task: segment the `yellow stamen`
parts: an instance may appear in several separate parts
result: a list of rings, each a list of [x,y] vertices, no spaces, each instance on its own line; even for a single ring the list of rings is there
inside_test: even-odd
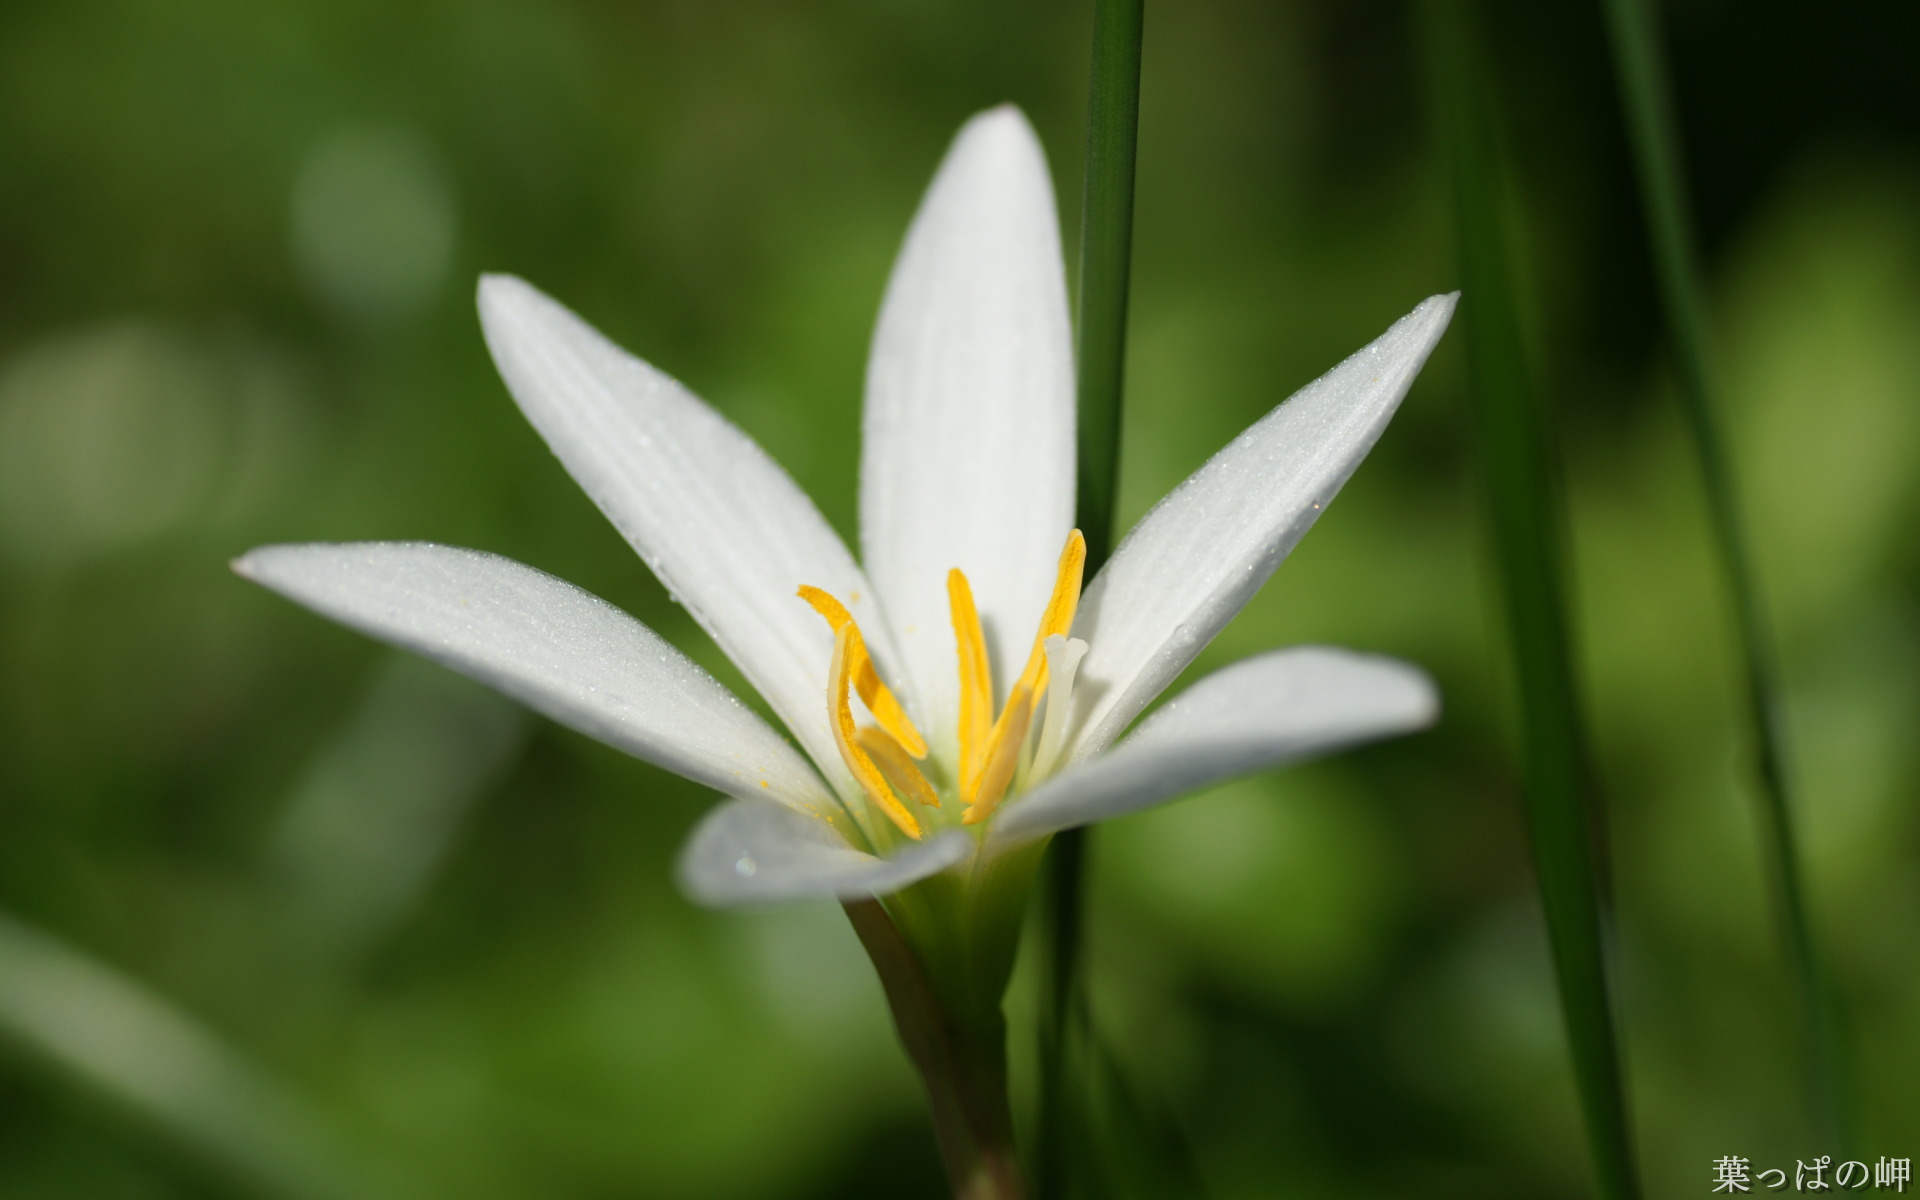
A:
[[[1065,635],[1071,628],[1079,602],[1086,551],[1084,536],[1075,528],[1070,533],[1059,560],[1055,586],[1044,613],[1027,663],[1014,689],[1025,689],[1031,697],[1045,694],[1048,677],[1048,659],[1044,650],[1048,636]],[[989,737],[991,744],[998,745],[1012,708],[1011,697],[1008,706],[1002,712]]]
[[[985,753],[985,762],[976,781],[976,788],[963,815],[963,823],[973,824],[988,818],[1003,796],[1013,776],[1031,722],[1033,693],[1025,682],[1016,685],[991,735]]]
[[[858,730],[859,742],[897,791],[925,806],[937,808],[941,805],[937,793],[905,749],[886,730],[866,725]]]
[[[992,698],[991,671],[982,628],[968,579],[960,569],[952,568],[947,576],[951,618],[956,638],[959,675],[959,710],[958,725],[961,789],[970,804],[974,782],[982,766],[992,723]]]
[[[1035,637],[1028,661],[1019,680],[1035,695],[1044,694],[1048,667],[1045,645],[1048,636],[1068,634],[1072,626],[1080,597],[1087,545],[1080,531],[1074,528],[1070,533],[1058,562],[1056,582]]]
[[[856,628],[849,621],[837,630],[828,691],[830,725],[839,751],[856,780],[876,807],[880,809],[909,837],[919,839],[922,835],[919,823],[894,795],[884,776],[859,743],[849,701],[849,687],[852,674]]]
[[[854,687],[881,726],[914,758],[925,758],[928,746],[894,695],[879,677],[857,625],[848,610],[832,595],[818,588],[802,585],[797,594],[826,619],[836,636],[844,627],[854,630],[850,652]]]

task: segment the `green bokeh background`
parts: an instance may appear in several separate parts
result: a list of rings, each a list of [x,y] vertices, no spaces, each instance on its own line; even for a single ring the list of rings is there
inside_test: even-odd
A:
[[[522,274],[712,401],[783,462],[851,542],[865,342],[893,252],[947,139],[971,111],[1012,99],[1047,143],[1073,236],[1090,6],[908,0],[678,2],[25,0],[0,7],[0,1195],[21,1200],[223,1197],[937,1197],[942,1184],[920,1101],[859,948],[833,906],[716,915],[689,907],[669,882],[675,847],[709,800],[692,787],[334,627],[228,574],[226,559],[262,541],[424,538],[509,554],[610,598],[742,687],[521,420],[487,361],[470,297],[480,270]],[[1565,456],[1585,673],[1610,809],[1622,1010],[1649,1195],[1707,1195],[1713,1159],[1920,1153],[1920,609],[1920,106],[1910,80],[1920,9],[1679,1],[1666,5],[1739,466],[1781,650],[1815,915],[1848,1010],[1861,1135],[1851,1150],[1809,1140],[1797,1095],[1790,995],[1767,902],[1738,722],[1729,630],[1672,394],[1596,6],[1490,6],[1522,203],[1533,337]],[[1510,699],[1468,444],[1458,345],[1446,343],[1341,501],[1190,674],[1284,643],[1327,641],[1413,658],[1439,678],[1448,711],[1432,732],[1105,825],[1094,842],[1090,988],[1097,1019],[1157,1137],[1177,1132],[1214,1197],[1548,1197],[1585,1195],[1585,1165],[1516,795]],[[1406,8],[1383,0],[1149,5],[1122,526],[1256,417],[1430,294],[1454,287],[1449,227]],[[1156,1194],[1154,1153],[1125,1138],[1107,1149],[1139,1194]],[[1030,988],[1013,993],[1017,1054],[1030,1050]]]

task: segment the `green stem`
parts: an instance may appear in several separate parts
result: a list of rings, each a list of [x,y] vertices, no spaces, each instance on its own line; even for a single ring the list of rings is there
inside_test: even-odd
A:
[[[1459,243],[1469,382],[1489,516],[1521,706],[1526,807],[1538,882],[1599,1194],[1607,1200],[1628,1200],[1639,1195],[1610,992],[1601,861],[1603,841],[1574,660],[1562,554],[1562,494],[1544,414],[1530,378],[1513,275],[1496,104],[1474,10],[1463,0],[1427,0],[1423,12],[1435,107],[1449,162]]]
[[[898,1033],[927,1090],[938,1142],[955,1200],[1021,1200],[1026,1194],[1016,1155],[1008,1097],[1004,1023],[996,1001],[983,1012],[967,1012],[941,1002],[922,963],[880,901],[848,901],[844,907],[881,980]]]
[[[1127,329],[1144,0],[1096,0],[1089,90],[1086,161],[1079,260],[1077,465],[1076,523],[1087,540],[1087,576],[1096,573],[1112,550]],[[1056,836],[1042,913],[1048,951],[1042,973],[1037,1171],[1040,1194],[1048,1200],[1067,1194],[1073,1121],[1067,1077],[1068,1044],[1079,1001],[1076,984],[1082,940],[1084,880],[1089,834],[1077,828]]]
[[[1821,966],[1808,915],[1785,762],[1776,669],[1771,655],[1765,615],[1749,554],[1733,467],[1718,428],[1715,380],[1710,361],[1698,258],[1688,214],[1683,159],[1656,26],[1643,0],[1604,0],[1624,114],[1634,157],[1659,290],[1678,371],[1683,411],[1706,495],[1715,547],[1734,613],[1771,876],[1802,1018],[1802,1047],[1812,1121],[1819,1136],[1829,1144],[1844,1144],[1846,1128],[1835,1005]]]

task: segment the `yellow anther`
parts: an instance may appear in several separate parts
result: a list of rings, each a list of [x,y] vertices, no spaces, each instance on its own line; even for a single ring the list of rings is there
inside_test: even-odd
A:
[[[853,648],[859,633],[850,621],[837,630],[827,698],[830,724],[839,751],[854,777],[873,803],[910,837],[918,839],[923,835],[918,821],[894,795],[884,776],[860,744],[852,714],[849,693],[853,662]]]
[[[991,670],[980,620],[968,580],[959,568],[949,570],[948,585],[951,617],[956,639],[959,677],[959,703],[958,726],[961,789],[963,797],[970,797],[981,768],[993,718]]]
[[[1072,626],[1080,597],[1086,553],[1085,540],[1080,531],[1074,528],[1069,534],[1058,563],[1056,582],[1035,637],[1029,658],[1018,682],[1029,687],[1034,696],[1044,694],[1048,667],[1044,644],[1049,636],[1068,634]]]
[[[1048,638],[1065,638],[1072,626],[1080,598],[1086,555],[1084,536],[1072,530],[1058,560],[1056,580],[1025,665],[997,719],[994,712],[993,672],[978,608],[967,576],[957,566],[948,572],[947,585],[958,660],[959,795],[965,824],[988,820],[1011,785],[1026,749],[1036,706],[1049,684]],[[835,640],[828,699],[830,726],[843,760],[870,802],[910,838],[922,838],[922,826],[900,797],[939,810],[939,795],[914,760],[927,756],[927,744],[878,674],[860,630],[844,604],[821,589],[804,585],[797,593],[830,624]],[[857,691],[879,725],[856,728],[849,696]],[[1074,656],[1064,665],[1063,689],[1069,684]]]
[[[936,808],[940,807],[940,799],[930,783],[903,747],[885,729],[866,725],[858,730],[858,741],[898,792],[923,805]]]
[[[991,735],[984,753],[985,760],[971,795],[962,794],[969,804],[963,814],[963,823],[974,824],[989,817],[1002,798],[1012,778],[1030,726],[1034,694],[1024,681],[1016,686]]]
[[[850,613],[834,596],[818,588],[802,585],[797,594],[826,619],[836,636],[846,627],[854,630],[851,649],[853,685],[879,724],[914,758],[924,758],[928,752],[926,743],[894,695],[879,677],[858,627]]]
[[[1031,697],[1044,695],[1048,679],[1048,660],[1044,649],[1048,636],[1065,635],[1071,628],[1079,601],[1085,557],[1085,540],[1079,529],[1071,530],[1059,560],[1055,586],[1041,620],[1029,658],[1014,688],[1015,693],[1023,690]],[[998,746],[1007,735],[1003,727],[1008,721],[1013,708],[1011,695],[1008,704],[995,722],[987,739],[989,745]],[[963,774],[963,797],[969,794]],[[1012,739],[1016,748],[1024,734]]]
[[[1026,664],[997,720],[993,716],[991,669],[981,625],[968,579],[957,567],[949,571],[948,589],[959,662],[960,795],[968,806],[964,820],[975,823],[991,812],[1010,780],[1030,725],[1035,697],[1044,694],[1047,682],[1046,638],[1069,632],[1078,608],[1086,554],[1085,538],[1077,529],[1070,532],[1059,559],[1055,583]]]

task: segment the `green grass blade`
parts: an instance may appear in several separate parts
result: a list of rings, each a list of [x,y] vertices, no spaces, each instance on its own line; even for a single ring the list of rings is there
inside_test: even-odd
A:
[[[1097,0],[1088,112],[1088,133],[1079,264],[1078,369],[1078,483],[1076,520],[1087,540],[1089,577],[1104,562],[1112,547],[1128,308],[1144,0]]]
[[[284,1200],[363,1200],[395,1194],[349,1158],[346,1143],[314,1108],[196,1020],[136,980],[35,927],[0,912],[0,1039],[25,1048],[66,1077],[108,1098],[195,1151],[210,1164],[248,1186],[252,1194]]]
[[[1192,1144],[1175,1113],[1141,1087],[1091,1017],[1085,1027],[1088,1071],[1098,1082],[1088,1106],[1101,1109],[1088,1115],[1088,1142],[1093,1149],[1088,1165],[1095,1186],[1086,1187],[1085,1194],[1109,1200],[1206,1200],[1208,1191]]]
[[[1087,541],[1086,573],[1090,579],[1111,552],[1124,379],[1144,0],[1096,0],[1089,93],[1087,147],[1079,264],[1079,306],[1077,328],[1078,423],[1076,521]],[[1042,912],[1047,955],[1041,975],[1040,1094],[1035,1179],[1042,1200],[1066,1195],[1074,1133],[1068,1066],[1076,1008],[1089,832],[1073,829],[1055,837]]]
[[[1084,918],[1083,910],[1089,831],[1081,827],[1056,834],[1050,849],[1040,912],[1043,956],[1039,979],[1038,1098],[1033,1177],[1040,1200],[1061,1200],[1069,1195],[1074,1148],[1082,1142],[1071,1082],[1079,1073],[1069,1067],[1081,1057],[1085,1021],[1078,986]]]
[[[1847,1127],[1834,1002],[1822,970],[1809,919],[1782,745],[1781,710],[1765,615],[1749,557],[1733,467],[1718,429],[1715,378],[1711,368],[1698,260],[1690,223],[1679,137],[1655,24],[1644,0],[1603,0],[1618,80],[1685,417],[1706,494],[1713,536],[1736,624],[1771,878],[1802,1018],[1802,1049],[1812,1125],[1827,1144],[1845,1144]]]
[[[1427,0],[1422,13],[1435,112],[1450,170],[1463,288],[1462,310],[1477,443],[1521,708],[1526,805],[1535,865],[1557,975],[1565,1025],[1600,1196],[1610,1200],[1639,1196],[1610,991],[1596,809],[1563,577],[1560,486],[1542,407],[1531,380],[1516,293],[1496,107],[1473,9],[1463,0]]]

